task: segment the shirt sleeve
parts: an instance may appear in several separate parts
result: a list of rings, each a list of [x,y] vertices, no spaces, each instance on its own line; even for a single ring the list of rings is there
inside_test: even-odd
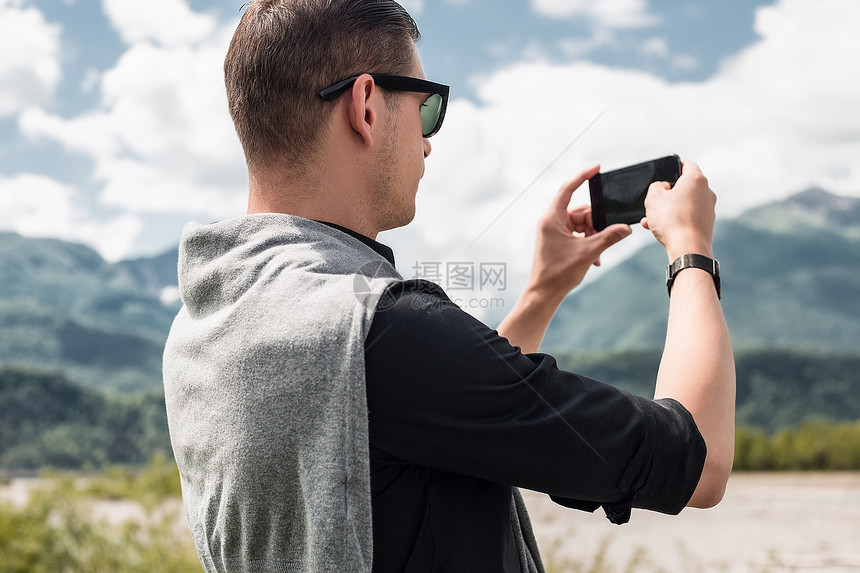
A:
[[[543,492],[562,505],[590,511],[602,506],[613,523],[627,522],[632,506],[675,515],[687,504],[698,482],[705,459],[705,444],[689,412],[677,400],[648,400],[591,379],[558,369],[554,358],[545,354],[524,354],[500,335],[453,304],[441,288],[431,282],[411,280],[394,284],[380,301],[365,344],[369,421],[373,446],[398,459],[409,463]]]

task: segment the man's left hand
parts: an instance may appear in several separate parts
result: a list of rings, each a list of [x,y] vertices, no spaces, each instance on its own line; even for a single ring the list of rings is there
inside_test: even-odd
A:
[[[612,225],[599,232],[594,229],[591,216],[591,207],[587,205],[570,206],[572,194],[587,180],[598,173],[599,165],[584,171],[562,186],[539,223],[535,254],[529,282],[530,286],[540,291],[552,300],[557,299],[559,303],[568,292],[580,284],[591,265],[599,266],[602,252],[632,233],[631,227],[623,224]]]

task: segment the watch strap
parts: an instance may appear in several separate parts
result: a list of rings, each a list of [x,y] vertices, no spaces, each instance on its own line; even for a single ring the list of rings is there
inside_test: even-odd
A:
[[[720,267],[719,261],[699,254],[686,254],[677,258],[674,262],[667,266],[666,275],[667,278],[666,283],[669,296],[671,296],[671,291],[676,275],[681,271],[688,268],[698,268],[710,273],[714,281],[718,299],[721,299],[721,290]]]

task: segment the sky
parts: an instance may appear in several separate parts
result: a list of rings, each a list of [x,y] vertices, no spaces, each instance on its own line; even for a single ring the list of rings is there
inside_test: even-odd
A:
[[[454,279],[446,270],[472,268],[472,290],[454,281],[479,316],[498,298],[508,307],[528,276],[536,221],[562,183],[597,162],[606,170],[674,153],[699,164],[718,196],[718,218],[733,217],[748,208],[818,186],[842,195],[860,196],[860,2],[853,0],[600,0],[409,0],[404,2],[424,34],[419,49],[427,78],[451,85],[451,100],[443,129],[433,139],[413,224],[378,237],[394,249],[401,273],[407,278],[441,273],[440,284]],[[222,73],[223,57],[241,13],[242,0],[0,0],[0,230],[36,237],[54,237],[88,244],[110,261],[157,254],[175,246],[186,221],[207,222],[243,214],[248,180],[243,157],[226,109]],[[653,239],[645,230],[640,230],[604,255],[604,270]],[[500,270],[504,280],[481,285],[481,268]],[[587,186],[576,192],[574,202],[588,202]]]

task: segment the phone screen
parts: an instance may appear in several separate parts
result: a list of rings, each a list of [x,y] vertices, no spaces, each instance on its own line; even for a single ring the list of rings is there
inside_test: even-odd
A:
[[[615,223],[636,224],[645,216],[644,202],[649,186],[656,181],[666,181],[673,185],[680,175],[681,168],[680,159],[677,155],[673,155],[597,175],[589,181],[592,204],[592,218],[595,229],[600,230]]]

